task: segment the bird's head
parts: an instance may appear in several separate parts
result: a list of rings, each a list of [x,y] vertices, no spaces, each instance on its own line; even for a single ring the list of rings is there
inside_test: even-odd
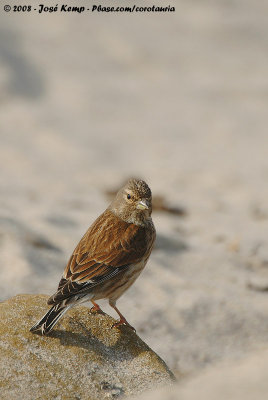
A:
[[[142,224],[150,217],[152,210],[152,196],[151,191],[149,187],[143,180],[137,179],[129,179],[125,185],[119,190],[113,202],[111,203],[110,208],[115,214],[127,222],[138,224]]]

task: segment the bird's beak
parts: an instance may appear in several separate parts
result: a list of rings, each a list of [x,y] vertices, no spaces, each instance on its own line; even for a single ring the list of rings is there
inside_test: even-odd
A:
[[[138,209],[142,210],[149,209],[149,205],[147,201],[148,200],[143,199],[142,201],[141,199],[137,205],[137,209]]]

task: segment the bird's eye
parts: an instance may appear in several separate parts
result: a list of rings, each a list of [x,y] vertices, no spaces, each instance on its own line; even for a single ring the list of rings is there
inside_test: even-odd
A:
[[[127,199],[131,199],[131,195],[129,194],[127,194]]]

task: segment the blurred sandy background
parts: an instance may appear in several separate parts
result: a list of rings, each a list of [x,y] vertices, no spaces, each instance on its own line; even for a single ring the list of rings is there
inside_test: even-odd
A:
[[[156,210],[153,216],[158,234],[157,245],[142,276],[117,304],[140,335],[168,364],[174,371],[184,375],[193,374],[222,360],[237,360],[250,351],[268,345],[268,184],[268,140],[267,135],[268,113],[268,4],[260,0],[223,0],[215,2],[206,0],[174,1],[176,12],[163,14],[31,14],[0,13],[0,185],[0,250],[1,258],[0,281],[0,298],[4,299],[18,293],[53,293],[70,254],[83,233],[108,204],[106,191],[116,189],[127,177],[135,175],[146,179],[155,195],[162,195],[170,207],[183,207],[188,213],[183,217]],[[136,4],[165,4],[164,0],[149,2],[137,0]],[[104,307],[107,312],[115,316],[109,307]]]

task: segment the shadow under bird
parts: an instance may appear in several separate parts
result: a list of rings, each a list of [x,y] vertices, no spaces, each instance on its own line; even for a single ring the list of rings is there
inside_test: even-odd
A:
[[[96,220],[90,227],[82,238],[73,252],[61,278],[56,293],[48,299],[48,304],[53,307],[29,330],[33,332],[39,331],[43,334],[48,334],[59,320],[71,307],[86,301],[91,301],[93,305],[91,311],[95,312],[102,311],[96,301],[100,299],[108,299],[110,305],[118,313],[120,320],[112,326],[115,327],[124,324],[134,329],[116,307],[116,301],[136,280],[144,268],[150,255],[155,239],[155,229],[151,218],[152,206],[152,197],[150,188],[143,180],[131,179],[119,190],[111,204]]]

